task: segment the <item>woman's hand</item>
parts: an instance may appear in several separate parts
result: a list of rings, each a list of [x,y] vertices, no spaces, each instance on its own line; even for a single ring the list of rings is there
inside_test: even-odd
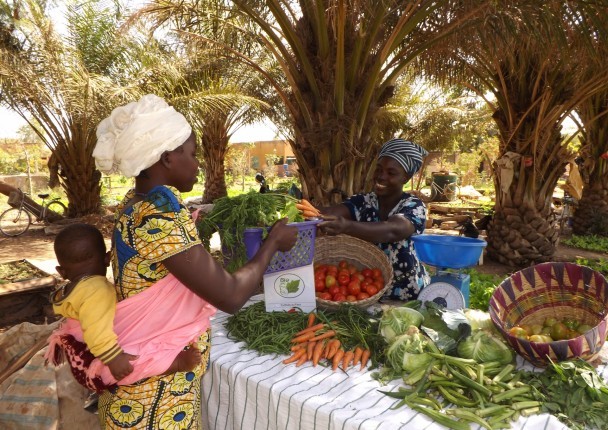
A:
[[[345,232],[348,221],[344,217],[340,216],[323,216],[323,222],[319,223],[317,227],[318,227],[323,234],[332,235],[336,235],[341,234]]]
[[[298,231],[295,226],[287,226],[287,218],[283,218],[275,222],[269,233],[267,240],[276,241],[278,251],[284,252],[289,251],[295,244],[297,240],[297,235]]]

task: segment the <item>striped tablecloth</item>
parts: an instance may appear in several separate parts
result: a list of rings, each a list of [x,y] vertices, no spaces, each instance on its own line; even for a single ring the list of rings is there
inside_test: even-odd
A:
[[[213,336],[210,368],[203,378],[202,386],[203,394],[202,403],[203,419],[208,430],[255,429],[326,429],[330,430],[379,429],[404,429],[429,430],[446,428],[406,407],[391,409],[396,401],[377,391],[396,391],[401,385],[398,380],[383,387],[370,377],[371,372],[352,368],[348,372],[333,371],[322,366],[313,367],[309,362],[299,367],[281,364],[285,356],[258,355],[255,351],[243,349],[243,344],[228,340],[224,324],[228,315],[219,311],[212,322]],[[521,429],[554,429],[567,430],[568,428],[551,415],[543,414],[519,419],[512,428]],[[608,370],[604,367],[599,369],[604,378],[608,380]],[[251,303],[264,299],[261,295],[253,298]],[[531,366],[519,358],[519,366]],[[472,430],[478,429],[478,425],[471,425]]]

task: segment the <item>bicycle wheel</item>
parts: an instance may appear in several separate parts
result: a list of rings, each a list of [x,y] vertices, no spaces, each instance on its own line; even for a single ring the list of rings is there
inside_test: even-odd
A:
[[[66,216],[67,212],[67,208],[62,202],[58,201],[51,201],[46,207],[45,215],[44,217],[44,221],[47,222],[55,221]]]
[[[12,237],[18,236],[26,232],[31,224],[31,217],[29,213],[24,210],[16,208],[9,208],[0,215],[0,232],[7,236]]]
[[[460,192],[459,187],[454,183],[448,183],[444,188],[444,194],[448,201],[452,201],[456,199],[459,196]]]

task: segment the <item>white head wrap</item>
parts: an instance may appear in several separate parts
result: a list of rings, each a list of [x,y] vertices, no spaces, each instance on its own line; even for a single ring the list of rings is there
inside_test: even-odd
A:
[[[140,172],[158,162],[163,152],[173,150],[180,146],[188,139],[192,130],[185,117],[168,104],[163,99],[151,93],[142,97],[139,101],[115,108],[109,117],[100,122],[97,129],[97,144],[93,152],[97,168],[105,173],[118,172],[128,177],[138,176]]]

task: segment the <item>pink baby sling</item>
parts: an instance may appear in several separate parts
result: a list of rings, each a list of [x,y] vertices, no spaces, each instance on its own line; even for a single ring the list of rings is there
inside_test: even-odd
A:
[[[210,327],[210,317],[215,314],[217,309],[196,295],[172,275],[170,274],[158,282],[141,292],[121,301],[117,304],[114,322],[114,330],[118,337],[118,343],[125,352],[139,357],[130,363],[134,366],[133,372],[121,380],[116,382],[108,367],[90,353],[84,343],[82,330],[79,321],[68,318],[49,338],[49,347],[45,356],[47,360],[56,364],[61,363],[62,350],[69,362],[72,372],[79,383],[92,390],[99,391],[110,388],[115,384],[128,385],[148,377],[164,374],[179,353],[188,345],[193,342]]]

